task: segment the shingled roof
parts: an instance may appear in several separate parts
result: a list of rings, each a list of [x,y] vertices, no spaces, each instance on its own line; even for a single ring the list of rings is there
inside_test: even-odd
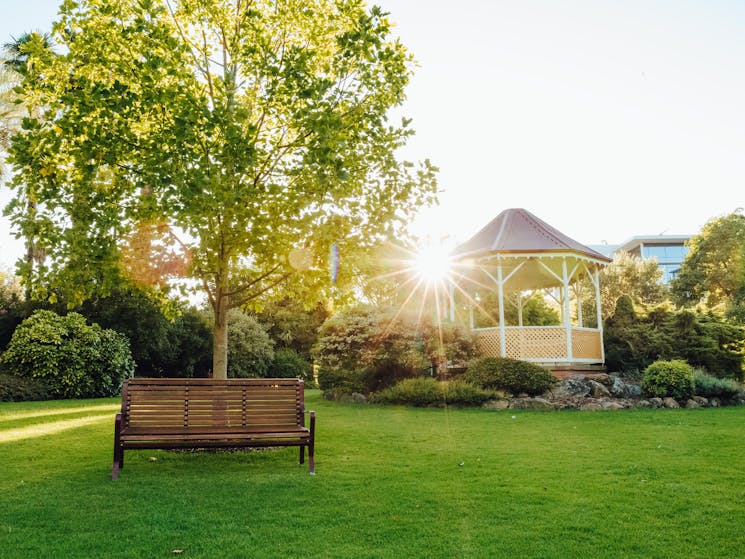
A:
[[[598,261],[610,263],[611,259],[570,238],[523,208],[512,208],[503,211],[470,239],[457,247],[453,252],[454,258],[474,258],[490,254],[529,253],[577,253]]]

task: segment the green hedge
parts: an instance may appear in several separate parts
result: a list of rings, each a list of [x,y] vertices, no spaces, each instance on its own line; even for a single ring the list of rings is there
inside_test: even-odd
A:
[[[371,396],[371,402],[375,403],[411,405],[418,407],[453,405],[462,406],[477,406],[494,397],[494,392],[480,388],[469,383],[461,381],[439,382],[429,377],[418,377],[404,380],[382,391]]]
[[[490,357],[483,357],[470,362],[464,376],[464,380],[486,389],[494,389],[507,391],[515,395],[523,393],[533,396],[540,395],[555,385],[559,381],[548,370],[535,364],[510,358]]]
[[[715,397],[725,400],[729,400],[734,398],[743,392],[743,385],[735,380],[718,378],[707,373],[699,369],[694,369],[694,375],[695,391],[696,395],[711,398]]]

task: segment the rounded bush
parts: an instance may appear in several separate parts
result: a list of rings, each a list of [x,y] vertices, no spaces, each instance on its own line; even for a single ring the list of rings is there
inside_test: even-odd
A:
[[[483,357],[470,362],[464,376],[464,380],[486,389],[495,389],[502,390],[515,394],[525,393],[532,396],[538,395],[543,393],[555,385],[559,381],[549,371],[536,364],[509,358],[493,357]]]
[[[43,383],[53,398],[69,398],[106,397],[118,394],[124,379],[133,375],[134,364],[126,337],[112,330],[103,330],[96,324],[88,326],[84,317],[76,313],[60,316],[49,310],[40,310],[22,322],[16,329],[2,358],[5,371],[19,377],[34,379]]]
[[[694,397],[695,385],[693,368],[683,360],[674,360],[670,361],[658,360],[650,365],[645,369],[642,381],[642,389],[647,396],[654,397],[671,397],[677,400],[681,400]]]

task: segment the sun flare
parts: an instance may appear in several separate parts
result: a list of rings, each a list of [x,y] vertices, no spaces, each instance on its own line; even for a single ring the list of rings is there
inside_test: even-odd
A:
[[[414,266],[419,277],[427,283],[437,283],[446,279],[451,271],[451,264],[448,252],[444,247],[432,245],[421,247],[418,251],[415,257]]]

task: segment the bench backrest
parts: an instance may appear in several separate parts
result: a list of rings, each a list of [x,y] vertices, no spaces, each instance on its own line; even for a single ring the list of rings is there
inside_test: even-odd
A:
[[[234,379],[224,380],[202,379],[171,379],[133,378],[125,381],[122,391],[122,428],[196,430],[220,428],[227,429],[265,428],[269,430],[289,426],[304,426],[304,400],[303,381],[298,379]]]

